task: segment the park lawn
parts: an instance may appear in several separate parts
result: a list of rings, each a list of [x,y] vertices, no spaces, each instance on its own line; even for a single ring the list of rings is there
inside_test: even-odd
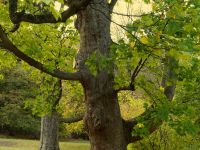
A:
[[[8,139],[0,138],[0,150],[36,150],[38,149],[39,141],[37,140],[29,140],[13,139]],[[80,141],[76,140],[78,141],[61,142],[60,143],[60,149],[63,150],[89,150],[89,142],[87,141]]]

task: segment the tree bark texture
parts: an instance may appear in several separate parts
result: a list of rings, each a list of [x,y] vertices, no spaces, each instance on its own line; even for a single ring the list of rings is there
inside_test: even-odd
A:
[[[51,114],[45,115],[46,116],[42,117],[41,122],[41,132],[40,143],[39,150],[59,150],[58,132],[58,124],[59,126],[58,117],[59,117],[57,113],[58,112],[52,112]]]

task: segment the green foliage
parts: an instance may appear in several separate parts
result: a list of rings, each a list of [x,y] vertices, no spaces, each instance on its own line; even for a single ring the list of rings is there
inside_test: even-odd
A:
[[[105,70],[109,73],[113,72],[112,71],[112,66],[113,62],[112,64],[113,61],[111,57],[107,56],[104,55],[97,51],[94,52],[94,53],[90,55],[90,57],[86,60],[86,64],[90,71],[94,76],[99,72]]]
[[[0,119],[0,126],[1,126],[0,130],[3,131],[9,130],[10,134],[29,135],[33,137],[38,137],[39,135],[40,127],[39,129],[40,123],[40,119],[32,114],[30,110],[26,109],[24,109],[24,106],[25,100],[29,99],[30,97],[34,97],[34,90],[35,84],[30,80],[26,77],[23,75],[28,75],[28,72],[24,71],[21,67],[20,63],[18,62],[16,66],[6,68],[6,67],[0,69],[1,74],[5,77],[0,81],[0,96]]]
[[[144,67],[141,71],[135,82],[139,89],[144,91],[148,101],[145,107],[147,115],[138,119],[139,123],[133,130],[133,135],[148,136],[149,127],[153,125],[156,126],[163,122],[167,122],[170,127],[176,130],[178,134],[183,135],[194,134],[198,133],[199,125],[196,123],[198,111],[197,112],[198,105],[192,104],[197,100],[193,99],[191,104],[187,104],[182,101],[183,97],[178,100],[177,94],[182,95],[185,90],[179,91],[179,88],[187,85],[188,89],[195,85],[199,82],[197,70],[200,63],[199,58],[199,37],[200,33],[199,26],[200,28],[199,19],[199,2],[195,1],[159,1],[155,0],[151,2],[153,11],[148,14],[143,15],[135,21],[127,24],[126,31],[126,39],[120,39],[117,43],[112,45],[111,47],[114,59],[114,63],[117,67],[117,73],[115,73],[115,81],[116,87],[122,87],[130,84],[131,73],[134,67],[135,69],[141,57],[144,60],[149,53],[150,57]],[[173,102],[169,103],[165,95],[160,81],[161,81],[163,77],[168,76],[170,73],[170,77],[165,85],[169,86],[175,84],[177,88],[175,97]],[[191,93],[196,90],[192,88]],[[171,70],[168,74],[166,70]],[[196,98],[192,94],[191,97]]]
[[[63,96],[59,104],[58,110],[62,115],[63,118],[67,118],[79,116],[81,114],[85,113],[84,99],[83,90],[81,84],[76,82],[70,81],[67,81],[63,82]],[[86,132],[83,123],[83,121],[81,121],[77,123],[67,124],[61,124],[62,128],[61,135],[65,137],[68,136],[70,137],[75,134],[77,136],[75,137],[84,138],[86,137]]]
[[[134,149],[141,150],[153,150],[151,149],[160,150],[177,150],[188,149],[197,150],[200,148],[199,141],[199,137],[196,135],[187,135],[181,136],[179,135],[172,129],[166,124],[165,124],[154,133],[150,136],[139,142],[133,144],[129,144],[128,146],[128,150],[136,150]]]
[[[38,82],[38,87],[39,87],[35,94],[36,95],[34,99],[31,98],[27,99],[26,103],[25,104],[25,108],[31,109],[33,114],[35,115],[42,116],[47,115],[45,114],[51,113],[54,108],[54,104],[55,104],[59,97],[59,92],[58,79],[53,78],[49,76],[43,76],[43,78],[39,84]]]

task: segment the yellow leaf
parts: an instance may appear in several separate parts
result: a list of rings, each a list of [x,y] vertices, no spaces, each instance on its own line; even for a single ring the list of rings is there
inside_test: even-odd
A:
[[[164,89],[161,85],[160,87],[160,91],[163,92],[164,92]]]
[[[150,43],[149,42],[147,37],[143,37],[140,39],[141,43],[146,44]]]
[[[131,48],[134,48],[135,46],[135,42],[131,41],[133,42],[129,42],[131,43],[129,44]]]
[[[3,80],[4,78],[4,77],[1,73],[0,75],[0,80]]]
[[[137,124],[138,128],[144,128],[144,124],[140,123]]]

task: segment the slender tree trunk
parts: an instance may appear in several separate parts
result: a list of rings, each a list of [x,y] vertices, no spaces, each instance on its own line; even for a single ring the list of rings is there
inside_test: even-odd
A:
[[[176,79],[177,81],[175,73],[173,69],[169,63],[174,63],[172,64],[176,65],[176,61],[175,58],[168,56],[165,57],[164,66],[164,70],[161,84],[164,89],[164,93],[168,100],[171,101],[172,101],[175,93],[176,83]],[[167,85],[167,82],[172,83],[169,85]]]
[[[62,96],[62,81],[60,80],[53,81],[52,79],[53,82],[52,83],[53,87],[51,92],[49,94],[51,95],[49,95],[53,100],[54,101],[52,104],[52,109],[51,113],[46,115],[41,118],[41,128],[40,143],[39,150],[59,150],[59,140],[58,136],[59,132],[59,115],[56,109],[56,107],[59,103],[60,100]]]
[[[114,91],[113,86],[114,81],[113,76],[103,69],[101,71],[98,67],[98,62],[96,62],[97,69],[97,74],[94,76],[90,73],[84,65],[85,59],[94,52],[95,52],[99,55],[109,56],[109,47],[111,42],[110,31],[110,16],[109,7],[107,1],[97,0],[93,0],[89,6],[85,9],[80,11],[78,14],[77,27],[80,32],[80,49],[77,55],[76,60],[76,66],[80,71],[84,71],[88,73],[84,78],[83,85],[85,92],[86,114],[84,120],[86,128],[87,129],[91,144],[91,150],[126,150],[126,143],[123,129],[123,125],[121,117],[120,110],[117,97],[117,93]]]
[[[54,111],[50,114],[46,115],[43,117],[42,116],[41,123],[41,130],[40,145],[39,150],[59,150],[58,132],[58,124],[59,126],[58,117],[58,113]]]

